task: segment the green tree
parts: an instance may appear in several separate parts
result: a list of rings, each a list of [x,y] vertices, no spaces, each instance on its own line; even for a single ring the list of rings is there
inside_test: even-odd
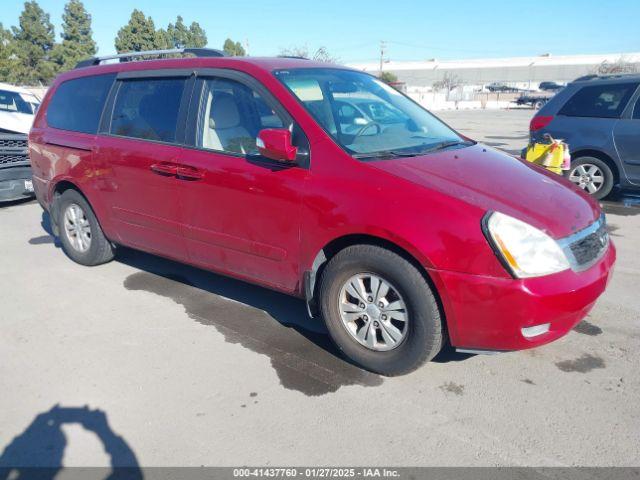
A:
[[[175,48],[173,44],[168,31],[161,28],[156,31],[157,38],[155,44],[155,49],[168,49]]]
[[[187,47],[187,45],[189,42],[189,31],[183,21],[183,17],[178,16],[175,24],[169,23],[167,30],[167,34],[169,41],[170,45],[175,48]]]
[[[91,20],[91,16],[86,10],[81,0],[71,0],[64,6],[64,12],[62,16],[63,22],[62,26],[63,30],[61,34],[62,42],[56,45],[53,50],[52,57],[60,70],[67,70],[73,68],[78,61],[84,58],[93,56],[96,52],[96,45],[92,37]]]
[[[206,33],[202,27],[196,22],[192,22],[189,28],[190,45],[188,46],[195,48],[202,48],[207,45],[208,41]]]
[[[131,15],[129,22],[119,30],[115,40],[115,48],[118,53],[159,49],[167,48],[168,34],[164,29],[156,30],[154,23],[151,17],[146,17],[142,11],[134,9]]]
[[[223,50],[228,56],[245,56],[246,54],[245,50],[240,42],[234,42],[232,39],[228,38],[224,41]]]
[[[206,33],[197,22],[192,22],[189,27],[186,26],[182,17],[178,16],[175,24],[169,23],[166,33],[168,40],[168,46],[171,48],[201,48],[207,45],[207,38]]]
[[[12,27],[13,39],[11,51],[16,60],[16,69],[13,74],[13,82],[31,85],[46,84],[53,78],[56,72],[56,66],[50,59],[55,39],[54,28],[50,21],[50,16],[43,11],[35,0],[25,2],[23,10],[19,18],[19,27]]]
[[[15,82],[14,75],[17,65],[17,59],[14,53],[14,45],[13,36],[10,30],[4,28],[1,22],[0,24],[0,82],[6,82],[13,83]]]
[[[398,77],[393,73],[388,71],[384,71],[380,74],[379,79],[388,84],[394,83],[398,81]]]

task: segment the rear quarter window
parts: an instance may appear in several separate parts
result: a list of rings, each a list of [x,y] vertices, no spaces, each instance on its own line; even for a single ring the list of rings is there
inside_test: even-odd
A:
[[[69,80],[64,82],[58,86],[47,108],[46,116],[47,124],[51,127],[64,130],[93,134],[97,132],[103,107],[116,74],[92,76]]]
[[[583,87],[574,94],[560,110],[557,114],[566,116],[583,117],[617,118],[621,115],[638,85],[637,83],[622,83],[620,84],[611,84],[587,86]]]

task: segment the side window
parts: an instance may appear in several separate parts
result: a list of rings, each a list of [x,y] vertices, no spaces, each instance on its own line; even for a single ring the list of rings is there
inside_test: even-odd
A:
[[[234,80],[219,78],[203,80],[203,100],[200,111],[197,133],[197,146],[208,149],[238,154],[257,154],[256,139],[259,130],[266,128],[284,128],[284,122],[279,116],[268,104],[261,95],[247,86]]]
[[[625,83],[621,84],[615,84],[597,85],[584,87],[575,93],[562,108],[558,114],[560,115],[584,117],[618,118],[622,113],[638,84]]]
[[[634,108],[632,119],[640,119],[640,96],[636,101]]]
[[[150,140],[168,142],[175,142],[178,114],[186,80],[182,78],[163,78],[159,79],[135,79],[121,81],[114,105],[110,129],[111,134],[122,136]]]
[[[96,133],[105,101],[116,74],[84,77],[66,81],[59,85],[52,98],[47,108],[46,117],[48,126],[59,129],[91,134]]]

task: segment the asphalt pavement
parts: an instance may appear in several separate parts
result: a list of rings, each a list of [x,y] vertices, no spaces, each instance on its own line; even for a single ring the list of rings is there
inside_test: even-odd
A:
[[[640,280],[640,210],[634,197],[626,196],[605,204],[612,237],[618,249],[618,261],[612,282],[587,319],[560,341],[536,349],[490,356],[472,356],[446,351],[414,374],[388,379],[361,370],[341,360],[327,338],[323,324],[308,319],[301,300],[125,248],[112,263],[88,269],[67,259],[50,232],[49,219],[36,202],[13,203],[0,210],[0,464],[56,465],[231,466],[243,465],[476,466],[601,466],[616,465],[637,466],[640,462],[640,296],[636,293]],[[443,112],[442,117],[461,132],[514,153],[525,145],[530,110],[509,111]]]

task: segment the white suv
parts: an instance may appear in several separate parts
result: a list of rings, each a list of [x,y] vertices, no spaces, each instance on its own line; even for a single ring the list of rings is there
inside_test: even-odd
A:
[[[0,202],[26,198],[33,196],[33,190],[27,146],[27,134],[30,128],[40,101],[38,97],[26,89],[6,84],[0,82]]]

